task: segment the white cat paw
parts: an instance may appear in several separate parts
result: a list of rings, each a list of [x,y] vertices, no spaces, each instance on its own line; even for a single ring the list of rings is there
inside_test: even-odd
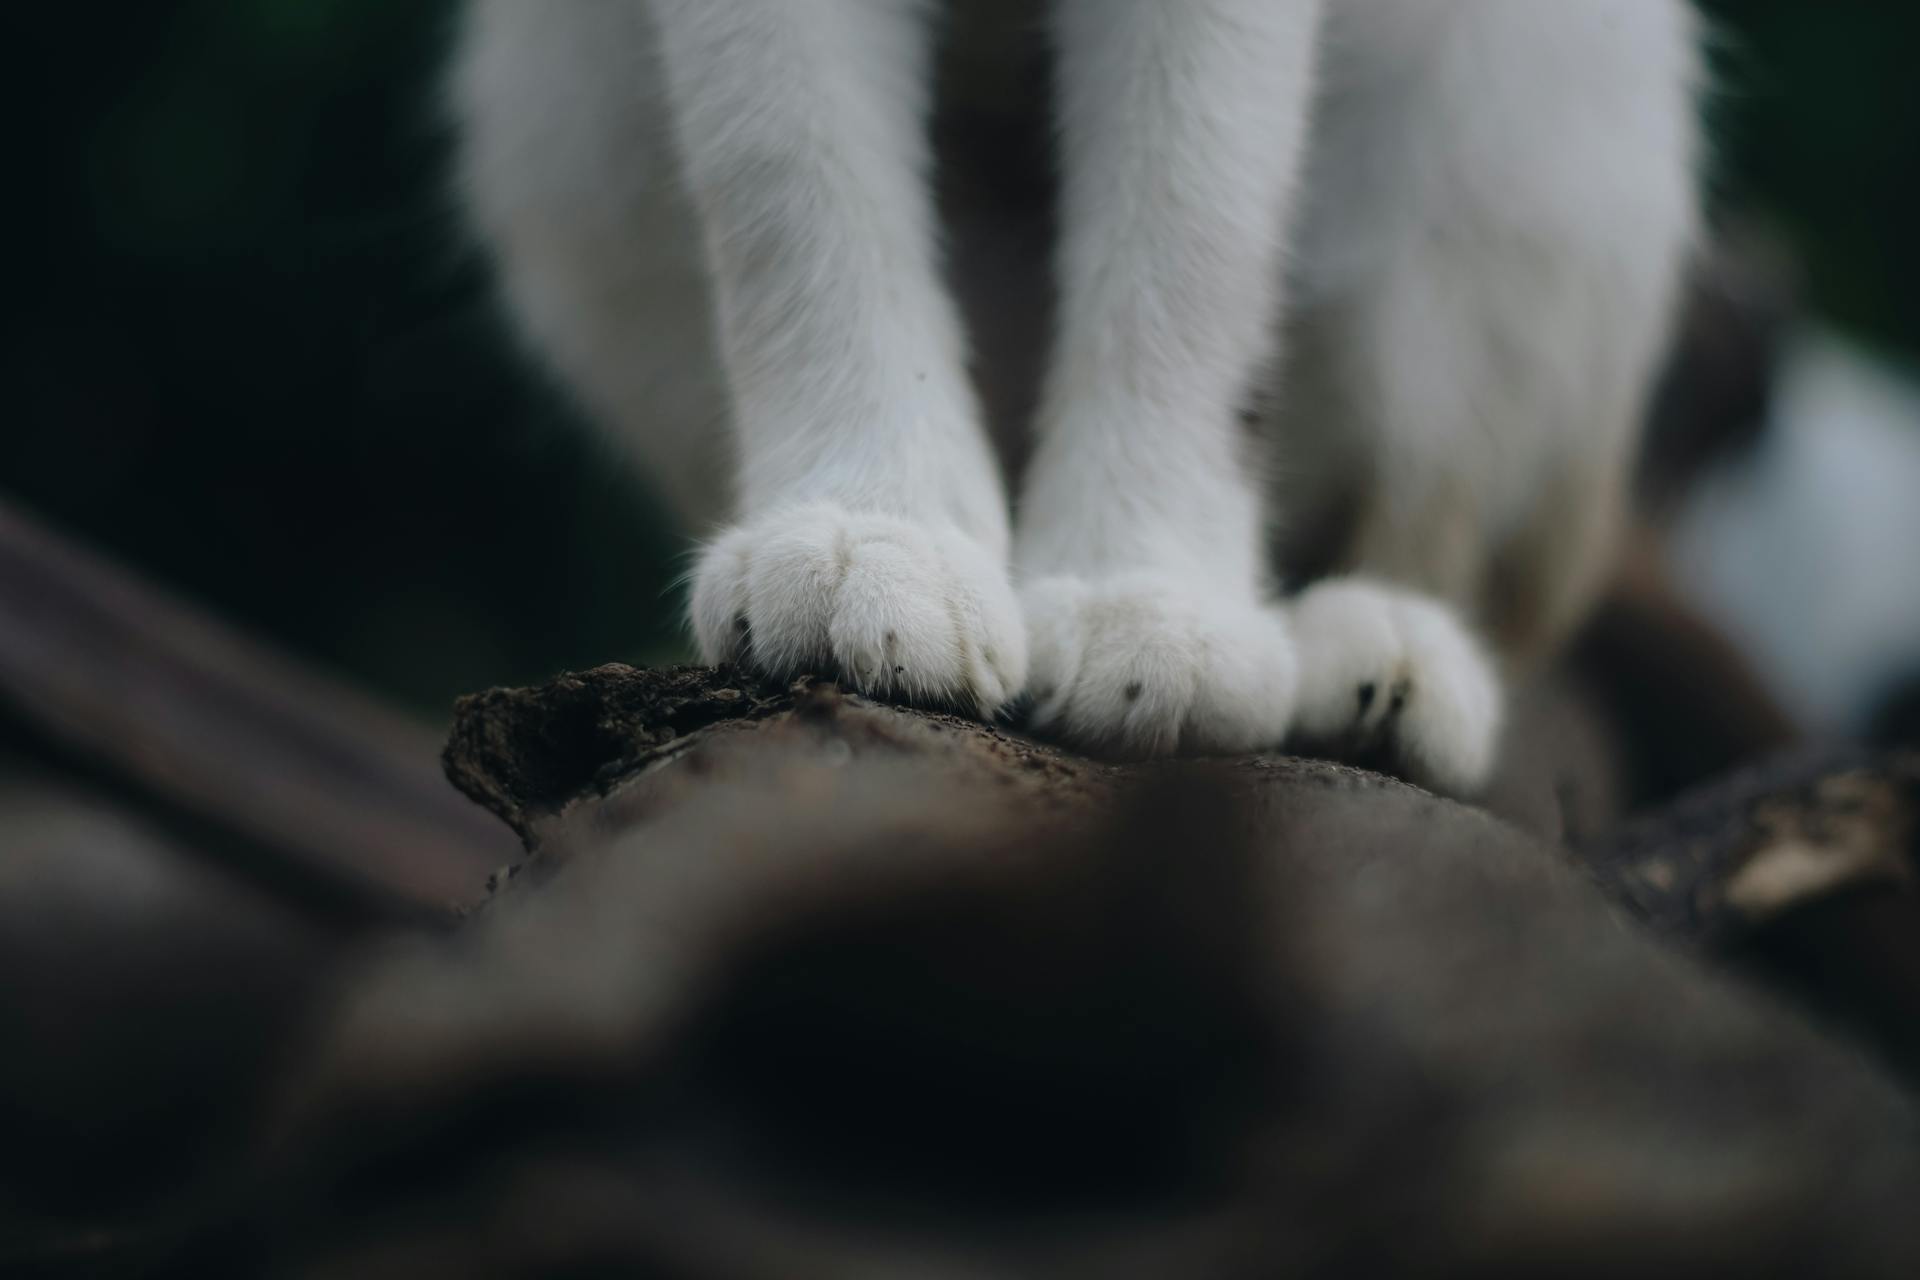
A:
[[[691,620],[701,655],[710,663],[733,661],[771,675],[832,674],[861,693],[957,706],[983,716],[991,715],[1021,690],[1027,666],[1025,628],[1005,568],[987,549],[957,531],[821,503],[782,509],[733,528],[703,550],[693,573]]]
[[[1215,754],[1278,747],[1286,732],[1294,698],[1295,660],[1284,612],[1249,599],[1217,598],[1159,576],[1131,575],[1093,581],[1065,576],[1037,579],[1021,587],[1032,655],[1033,728],[1103,754],[1136,758],[1181,752]]]
[[[1292,741],[1306,751],[1375,764],[1436,790],[1455,795],[1471,795],[1486,784],[1495,763],[1503,701],[1499,679],[1482,649],[1450,610],[1428,596],[1359,579],[1343,578],[1316,583],[1291,602],[1293,632],[1300,660],[1300,685]]]

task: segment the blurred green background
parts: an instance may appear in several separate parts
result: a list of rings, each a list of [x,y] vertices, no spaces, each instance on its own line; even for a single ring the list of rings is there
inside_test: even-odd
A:
[[[9,419],[0,435],[0,494],[262,635],[433,716],[461,691],[615,659],[662,660],[680,652],[673,582],[683,547],[656,517],[644,489],[513,348],[443,190],[447,139],[435,92],[455,7],[444,0],[151,0],[115,5],[27,5],[10,21],[26,160],[12,198],[20,276],[3,351]],[[1813,303],[1844,328],[1910,358],[1920,350],[1920,5],[1718,0],[1715,203],[1777,223],[1805,259]]]

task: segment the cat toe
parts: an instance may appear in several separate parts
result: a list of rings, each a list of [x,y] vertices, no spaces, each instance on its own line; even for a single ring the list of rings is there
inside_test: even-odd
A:
[[[1300,657],[1300,691],[1290,743],[1298,749],[1382,768],[1443,793],[1468,796],[1483,788],[1491,774],[1498,742],[1503,697],[1497,676],[1483,650],[1449,609],[1427,596],[1361,579],[1343,578],[1317,583],[1291,602],[1293,630]]]
[[[858,692],[913,702],[954,706],[980,716],[992,716],[1019,692],[1027,666],[1024,628],[1005,571],[983,546],[956,531],[888,515],[854,512],[830,503],[785,508],[730,531],[705,548],[694,572],[690,618],[702,657],[709,662],[733,661],[770,675],[831,674]]]
[[[1166,580],[1140,575],[1099,580],[1060,575],[1032,581],[1021,591],[1032,643],[1032,727],[1096,754],[1125,758],[1243,752],[1276,746],[1285,733],[1293,699],[1294,659],[1283,615],[1255,601],[1205,595]]]

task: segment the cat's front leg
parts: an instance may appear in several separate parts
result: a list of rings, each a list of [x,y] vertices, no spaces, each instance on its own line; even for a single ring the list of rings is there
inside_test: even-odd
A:
[[[1026,668],[1026,636],[1007,573],[1008,523],[1003,487],[965,376],[957,316],[938,279],[930,196],[925,188],[928,30],[919,6],[885,0],[653,0],[677,150],[706,244],[737,441],[740,520],[703,550],[692,576],[694,634],[707,661],[737,660],[775,675],[831,670],[859,690],[946,702],[988,715],[1020,691]]]
[[[1281,271],[1280,251],[1301,154],[1320,5],[1309,0],[1061,0],[1056,10],[1063,165],[1060,332],[1042,408],[1040,438],[1022,497],[1016,552],[1030,637],[1036,725],[1086,747],[1131,755],[1272,748],[1286,735],[1295,700],[1295,659],[1284,612],[1270,598],[1262,541],[1262,484],[1238,415],[1257,365],[1268,351]]]

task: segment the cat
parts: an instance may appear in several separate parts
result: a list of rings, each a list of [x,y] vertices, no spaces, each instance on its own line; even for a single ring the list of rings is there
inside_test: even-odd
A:
[[[1086,749],[1126,756],[1298,747],[1393,761],[1411,779],[1461,795],[1482,787],[1495,763],[1506,681],[1553,651],[1595,595],[1619,521],[1639,417],[1696,229],[1698,31],[1682,0],[469,0],[452,77],[460,190],[522,331],[589,411],[629,444],[692,529],[713,530],[691,569],[691,626],[702,656],[782,675],[829,668],[856,689],[997,713],[1024,696],[1034,727]]]

